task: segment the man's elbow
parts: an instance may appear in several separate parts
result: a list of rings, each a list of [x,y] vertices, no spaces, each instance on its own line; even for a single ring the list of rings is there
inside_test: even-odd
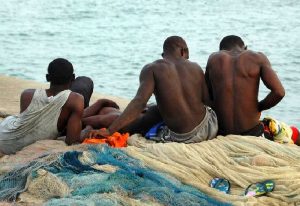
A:
[[[285,90],[286,89],[282,88],[280,89],[279,89],[275,91],[274,92],[275,95],[278,100],[280,100],[284,98],[285,94]]]
[[[65,142],[68,146],[75,144],[77,144],[81,143],[80,139],[82,138],[71,138],[67,136],[66,135]]]
[[[73,142],[75,141],[70,140],[72,139],[66,138],[65,141],[65,143],[69,146],[75,143]]]

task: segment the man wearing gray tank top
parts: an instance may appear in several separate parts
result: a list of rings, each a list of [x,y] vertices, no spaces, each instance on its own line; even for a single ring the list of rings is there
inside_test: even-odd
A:
[[[72,64],[66,59],[59,58],[52,61],[48,67],[48,73],[46,76],[47,81],[50,82],[50,88],[45,90],[43,89],[27,89],[22,92],[20,100],[20,114],[8,117],[0,123],[0,153],[7,154],[12,154],[22,149],[22,148],[39,140],[46,139],[56,139],[64,130],[66,133],[65,143],[70,144],[81,142],[80,135],[82,124],[81,120],[83,114],[84,108],[88,106],[89,100],[93,91],[93,84],[92,80],[86,77],[80,77],[75,80],[74,70]],[[69,89],[74,90],[75,92],[70,91]]]

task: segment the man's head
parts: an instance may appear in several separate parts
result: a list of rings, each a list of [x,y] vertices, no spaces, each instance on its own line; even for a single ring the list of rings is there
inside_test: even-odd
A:
[[[180,56],[185,58],[186,59],[190,58],[189,57],[189,51],[187,45],[185,41],[182,37],[176,36],[170,36],[164,41],[163,48],[163,52],[162,56],[164,57],[166,55]]]
[[[73,67],[71,63],[67,60],[62,58],[58,58],[49,63],[48,69],[48,73],[46,76],[47,81],[54,85],[62,85],[67,84],[74,80],[75,77]]]
[[[245,45],[243,41],[240,37],[234,35],[230,35],[225,37],[221,40],[219,47],[220,50],[230,50],[236,47],[238,47],[242,49],[246,49]]]

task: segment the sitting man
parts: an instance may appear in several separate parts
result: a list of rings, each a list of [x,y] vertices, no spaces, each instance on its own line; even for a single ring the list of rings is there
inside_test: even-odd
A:
[[[205,106],[204,103],[209,100],[208,93],[203,72],[199,65],[188,60],[189,56],[188,48],[185,41],[181,37],[175,36],[171,36],[166,39],[163,46],[163,58],[147,65],[142,70],[140,76],[140,85],[136,95],[126,108],[122,114],[111,124],[107,130],[97,131],[94,130],[90,132],[90,136],[108,136],[134,121],[138,117],[145,107],[153,92],[156,98],[157,107],[164,121],[168,128],[164,132],[161,141],[171,141],[187,143],[202,142],[200,141],[211,139],[215,137],[217,133],[217,119],[213,110]]]
[[[219,124],[219,135],[226,135],[230,134],[243,135],[261,136],[264,130],[263,126],[260,122],[260,118],[261,112],[275,106],[285,96],[285,91],[281,83],[276,74],[273,70],[268,59],[263,53],[246,50],[244,43],[240,37],[231,35],[224,37],[220,43],[220,51],[211,54],[208,60],[205,75],[211,99],[213,100],[213,108],[216,112]],[[271,92],[262,100],[258,102],[259,81],[261,80]]]
[[[74,83],[73,65],[68,61],[60,58],[54,60],[49,64],[46,78],[50,83],[50,88],[45,90],[43,89],[27,89],[21,94],[20,103],[20,114],[13,116],[9,116],[0,123],[0,153],[7,154],[14,153],[22,149],[22,148],[39,140],[46,139],[54,139],[58,137],[62,131],[66,130],[66,137],[65,142],[68,144],[72,144],[77,142],[81,142],[80,135],[82,125],[81,121],[84,109],[84,96],[87,98],[86,103],[86,107],[87,105],[93,89],[93,82],[87,77],[78,78]],[[85,90],[83,96],[69,90],[73,81],[74,87],[78,90],[81,84]]]

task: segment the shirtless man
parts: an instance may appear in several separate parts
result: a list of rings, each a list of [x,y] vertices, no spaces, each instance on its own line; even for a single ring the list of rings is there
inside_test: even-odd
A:
[[[203,71],[198,64],[188,61],[189,55],[188,48],[185,41],[181,37],[175,36],[171,36],[166,39],[163,46],[163,58],[147,65],[143,68],[140,74],[140,85],[136,95],[121,115],[111,124],[107,130],[90,132],[90,136],[108,136],[134,121],[140,114],[145,107],[150,97],[154,93],[159,111],[163,120],[169,129],[166,129],[161,141],[172,141],[188,143],[198,142],[214,138],[217,132],[217,121],[215,113],[209,108],[203,105],[209,99]]]
[[[260,116],[262,111],[271,108],[281,101],[285,94],[285,91],[281,83],[276,74],[273,70],[267,57],[262,53],[248,50],[240,37],[231,35],[224,37],[220,43],[220,51],[211,54],[208,60],[205,75],[210,95],[213,101],[213,108],[216,112],[219,124],[219,134],[224,135],[231,134],[260,136],[263,132],[263,127],[260,123]],[[262,100],[258,102],[258,95],[260,78],[271,92]]]
[[[27,89],[21,94],[20,103],[20,114],[8,117],[0,123],[0,153],[10,154],[20,150],[24,147],[35,142],[35,141],[45,139],[54,139],[58,137],[60,132],[64,131],[66,128],[66,137],[65,142],[69,144],[81,142],[80,135],[82,125],[81,120],[84,109],[84,99],[82,95],[69,90],[75,77],[73,73],[73,67],[71,63],[65,59],[60,58],[54,60],[49,64],[46,78],[50,83],[50,88],[45,90],[43,89]],[[80,78],[79,83],[74,86],[80,85],[82,80],[86,83],[88,83],[88,78]],[[84,96],[88,97],[87,106],[89,99],[91,93]]]

